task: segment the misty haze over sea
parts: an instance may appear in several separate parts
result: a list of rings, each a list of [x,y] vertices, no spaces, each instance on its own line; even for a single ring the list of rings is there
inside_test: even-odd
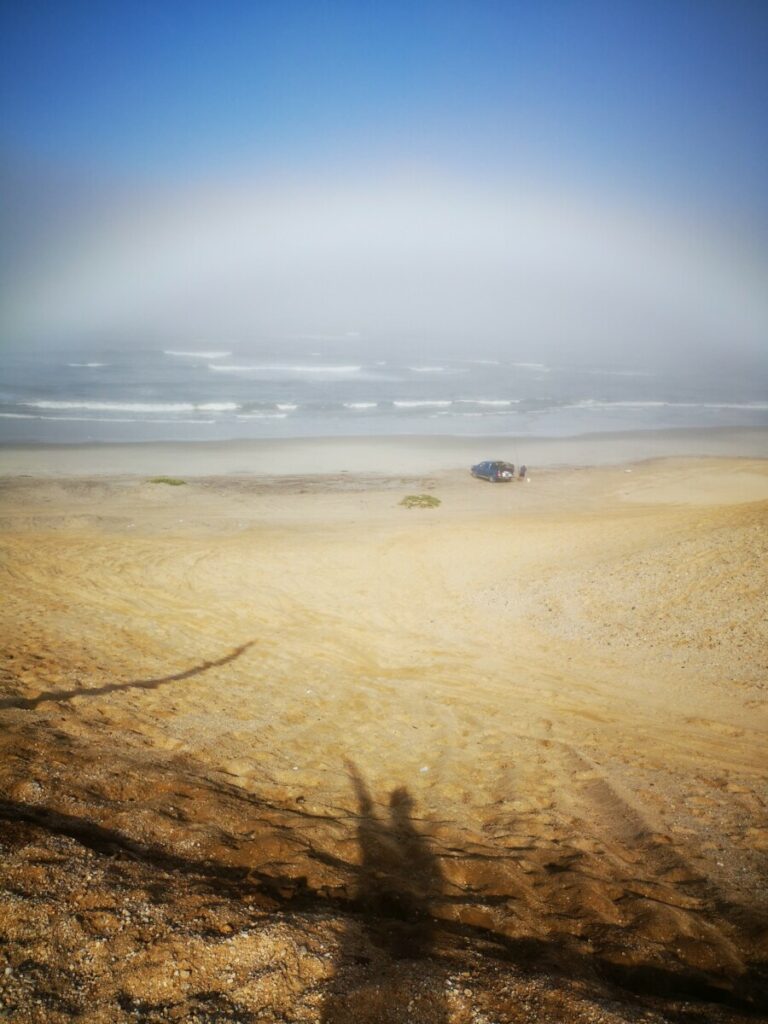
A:
[[[767,9],[765,4],[588,2],[309,4],[118,3],[6,4],[0,15],[0,440],[41,442],[415,434],[531,436],[677,427],[768,425]]]
[[[473,357],[431,358],[392,352],[392,346],[372,344],[352,333],[344,337],[295,339],[256,346],[222,345],[163,348],[57,347],[53,353],[34,348],[7,359],[0,395],[0,440],[5,442],[192,441],[271,437],[396,435],[511,436],[568,436],[582,433],[684,427],[768,426],[768,375],[764,367],[742,360],[673,367],[514,360],[478,350]]]

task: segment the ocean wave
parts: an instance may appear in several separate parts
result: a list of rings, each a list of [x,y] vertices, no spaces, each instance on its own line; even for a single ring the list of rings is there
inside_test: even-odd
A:
[[[100,362],[71,362],[66,365],[75,368],[100,368],[109,365],[101,362]]]
[[[302,365],[280,364],[231,365],[209,364],[209,369],[218,372],[240,373],[257,372],[264,372],[271,373],[278,372],[303,373],[356,373],[362,370],[362,365]]]
[[[457,358],[453,362],[475,366],[497,366],[501,365],[501,361],[497,359],[477,359]]]
[[[584,399],[571,403],[567,403],[566,407],[573,408],[592,408],[599,409],[616,407],[637,408],[653,408],[662,407],[673,404],[662,400],[626,401],[607,401],[591,399]]]
[[[201,411],[206,412],[227,412],[236,410],[241,407],[236,403],[231,402],[181,403],[164,403],[98,402],[71,400],[38,400],[18,403],[24,407],[51,410],[86,410],[106,412],[157,413],[176,413]]]
[[[454,375],[468,373],[467,369],[463,367],[457,367],[435,366],[430,365],[428,366],[408,366],[407,369],[413,373]]]
[[[377,408],[379,403],[370,401],[366,402],[348,402],[342,403],[344,408],[359,410],[363,410],[373,408]]]
[[[493,407],[508,407],[520,403],[521,399],[509,399],[505,400],[493,399],[483,399],[463,398],[455,401],[460,404],[469,404]]]
[[[398,408],[436,407],[444,407],[449,406],[453,403],[449,400],[396,400],[392,404]]]
[[[550,372],[550,368],[544,364],[536,362],[514,362],[510,365],[519,368],[534,370],[541,372]]]
[[[225,358],[232,355],[231,350],[223,351],[195,351],[173,350],[164,350],[163,354],[176,357],[189,358],[214,359]]]
[[[443,409],[429,413],[429,418],[441,417],[464,418],[481,418],[490,419],[503,417],[509,415],[510,410],[506,409],[480,410],[462,410],[452,406],[451,408]]]
[[[253,412],[249,413],[241,413],[237,415],[237,420],[275,419],[286,419],[288,414],[285,412]]]
[[[158,418],[112,417],[86,416],[74,416],[62,415],[52,416],[41,414],[23,414],[1,412],[0,418],[36,420],[58,422],[70,422],[124,424],[146,423],[153,424],[215,424],[215,419]]]
[[[675,408],[698,409],[730,409],[751,411],[768,411],[768,402],[749,402],[745,403],[731,402],[681,402],[662,400],[631,400],[605,401],[594,399],[586,399],[569,404],[568,408],[594,408],[598,409],[619,408]]]

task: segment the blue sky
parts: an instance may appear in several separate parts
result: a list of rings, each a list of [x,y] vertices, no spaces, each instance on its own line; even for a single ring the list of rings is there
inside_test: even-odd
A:
[[[685,188],[722,204],[765,206],[765,168],[768,155],[768,4],[738,0],[571,2],[321,2],[115,2],[44,1],[4,4],[0,66],[6,158],[107,174],[186,175],[240,167],[300,170],[304,165],[387,160],[432,161],[502,171],[521,163],[552,163],[585,175],[616,176],[680,192]]]
[[[104,205],[113,189],[116,207],[134,190],[134,218],[146,190],[207,187],[218,196],[230,181],[291,182],[310,190],[316,182],[369,184],[371,208],[381,204],[375,193],[383,177],[445,180],[452,177],[481,198],[488,190],[515,191],[521,180],[569,197],[611,197],[596,217],[616,223],[616,203],[634,212],[652,207],[660,219],[673,210],[709,230],[735,236],[764,255],[768,230],[768,4],[759,0],[690,0],[475,2],[341,2],[166,0],[162,2],[39,0],[3,4],[0,10],[0,92],[7,229],[6,264],[35,263],[35,245],[49,251],[82,248],[74,224],[82,214],[92,238],[97,216],[110,223],[109,245],[126,245]],[[206,231],[215,219],[201,197],[187,201],[205,212]],[[188,206],[177,220],[195,219]]]

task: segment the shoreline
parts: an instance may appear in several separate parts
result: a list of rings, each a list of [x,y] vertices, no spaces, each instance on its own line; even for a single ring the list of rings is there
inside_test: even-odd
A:
[[[182,474],[189,476],[242,475],[266,476],[317,475],[333,473],[424,474],[465,468],[477,461],[499,458],[541,468],[615,465],[667,457],[733,457],[768,458],[768,428],[715,427],[584,434],[558,438],[540,437],[377,436],[280,438],[218,441],[165,442],[161,441],[60,444],[23,443],[0,444],[0,477],[27,476],[53,477]]]

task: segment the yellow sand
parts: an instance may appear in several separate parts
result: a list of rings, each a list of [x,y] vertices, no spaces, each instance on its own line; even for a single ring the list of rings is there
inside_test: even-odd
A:
[[[272,958],[291,958],[290,979],[259,987],[244,966],[225,986],[213,946],[174,935],[173,957],[190,960],[191,977],[164,972],[155,940],[125,939],[76,914],[56,940],[23,931],[21,908],[5,906],[6,940],[90,978],[91,1020],[121,1020],[118,993],[155,1003],[170,992],[187,1020],[195,989],[222,992],[241,1013],[293,1012],[298,1020],[347,1020],[328,992],[351,917],[358,947],[374,941],[356,912],[367,901],[385,915],[434,920],[418,954],[427,960],[459,942],[534,943],[575,965],[598,964],[660,972],[657,978],[696,977],[702,993],[718,987],[753,998],[750,979],[766,920],[768,693],[768,462],[700,459],[534,473],[530,482],[491,486],[454,471],[410,481],[341,475],[266,483],[247,477],[202,477],[176,488],[131,477],[8,481],[2,507],[5,675],[0,746],[0,780],[7,814],[42,822],[40,808],[58,812],[54,830],[76,838],[83,823],[100,826],[142,862],[158,849],[190,862],[243,867],[257,891],[323,911],[331,924],[310,926],[320,946],[303,952],[325,968],[301,968],[302,923],[277,938],[262,921]],[[418,1011],[413,1020],[468,1021],[478,993]],[[544,1011],[517,1016],[494,995],[486,1020],[549,1020]],[[404,509],[399,499],[422,490],[441,498],[438,509]],[[122,961],[89,976],[81,958],[108,955]],[[100,912],[121,899],[100,875]],[[242,947],[231,962],[246,965],[256,955],[236,927]]]

